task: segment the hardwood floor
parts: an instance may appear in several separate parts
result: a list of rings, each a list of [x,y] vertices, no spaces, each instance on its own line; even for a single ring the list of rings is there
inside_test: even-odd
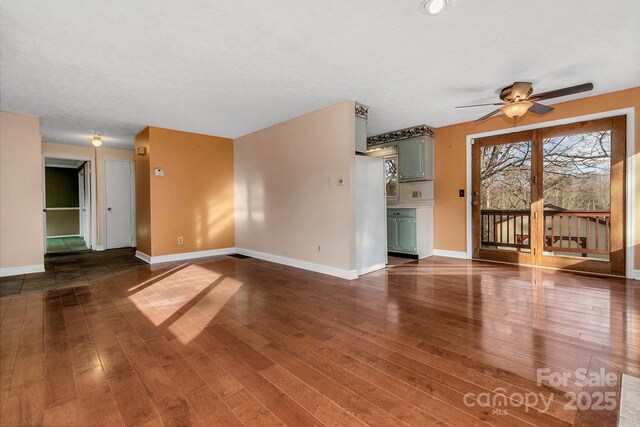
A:
[[[123,248],[103,251],[87,251],[71,253],[53,253],[45,255],[45,272],[1,277],[0,282],[0,297],[9,296],[24,293],[43,291],[88,285],[106,278],[145,264],[145,262],[135,257],[135,248]]]
[[[621,372],[640,377],[640,282],[598,278],[541,270],[434,257],[395,266],[351,282],[253,259],[221,257],[192,262],[136,267],[90,285],[0,298],[0,425],[189,425],[388,426],[573,425],[616,425],[617,410],[564,409],[571,400],[565,393],[612,391],[617,405]],[[593,375],[610,372],[615,381],[608,385],[580,384],[579,368]],[[568,376],[567,384],[546,380],[538,386],[537,368]],[[481,406],[486,395],[491,406]]]

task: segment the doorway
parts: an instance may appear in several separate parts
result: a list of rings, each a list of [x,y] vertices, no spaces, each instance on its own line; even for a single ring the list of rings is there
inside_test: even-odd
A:
[[[621,116],[475,139],[472,150],[472,256],[478,259],[509,262],[625,276],[625,177],[626,117]]]
[[[91,165],[90,161],[84,160],[49,158],[44,158],[44,178],[43,182],[44,206],[45,253],[56,253],[77,252],[90,250],[92,246],[92,216]]]

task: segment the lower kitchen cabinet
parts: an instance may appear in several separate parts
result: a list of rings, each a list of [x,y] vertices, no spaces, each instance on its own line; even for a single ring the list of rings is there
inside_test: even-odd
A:
[[[387,212],[387,225],[388,251],[413,255],[416,255],[421,258],[432,255],[433,249],[433,222],[432,207],[424,207],[415,208],[390,208]]]

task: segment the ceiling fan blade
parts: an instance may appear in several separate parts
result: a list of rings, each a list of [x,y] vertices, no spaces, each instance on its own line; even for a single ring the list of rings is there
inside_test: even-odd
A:
[[[528,82],[515,82],[512,87],[511,91],[510,98],[515,100],[517,98],[523,100],[527,98],[532,88],[532,83]]]
[[[531,101],[535,101],[548,99],[566,96],[570,95],[584,92],[589,91],[593,89],[593,83],[586,83],[584,84],[578,85],[555,90],[533,95],[528,99]]]
[[[479,104],[471,105],[457,106],[454,108],[465,108],[483,106],[491,106],[504,105],[504,103],[488,103],[484,104]]]
[[[500,112],[502,110],[498,109],[497,109],[486,115],[474,121],[477,122],[482,121]]]
[[[532,106],[529,110],[531,112],[539,115],[543,115],[548,113],[554,110],[554,108],[538,103],[534,102]]]

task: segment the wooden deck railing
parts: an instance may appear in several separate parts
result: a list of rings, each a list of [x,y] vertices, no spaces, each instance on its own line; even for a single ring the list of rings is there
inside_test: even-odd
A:
[[[530,249],[530,211],[526,210],[481,210],[481,245],[484,247],[496,246],[510,248],[514,248],[519,251],[526,248]]]
[[[591,254],[608,254],[610,250],[609,244],[610,228],[610,211],[584,211],[544,210],[545,236],[544,250],[548,252],[577,253],[585,257]],[[526,210],[481,210],[481,246],[489,247],[513,248],[518,251],[531,248],[530,211]]]
[[[545,210],[545,243],[544,250],[557,252],[578,253],[585,257],[589,254],[610,254],[610,211],[563,211]]]

